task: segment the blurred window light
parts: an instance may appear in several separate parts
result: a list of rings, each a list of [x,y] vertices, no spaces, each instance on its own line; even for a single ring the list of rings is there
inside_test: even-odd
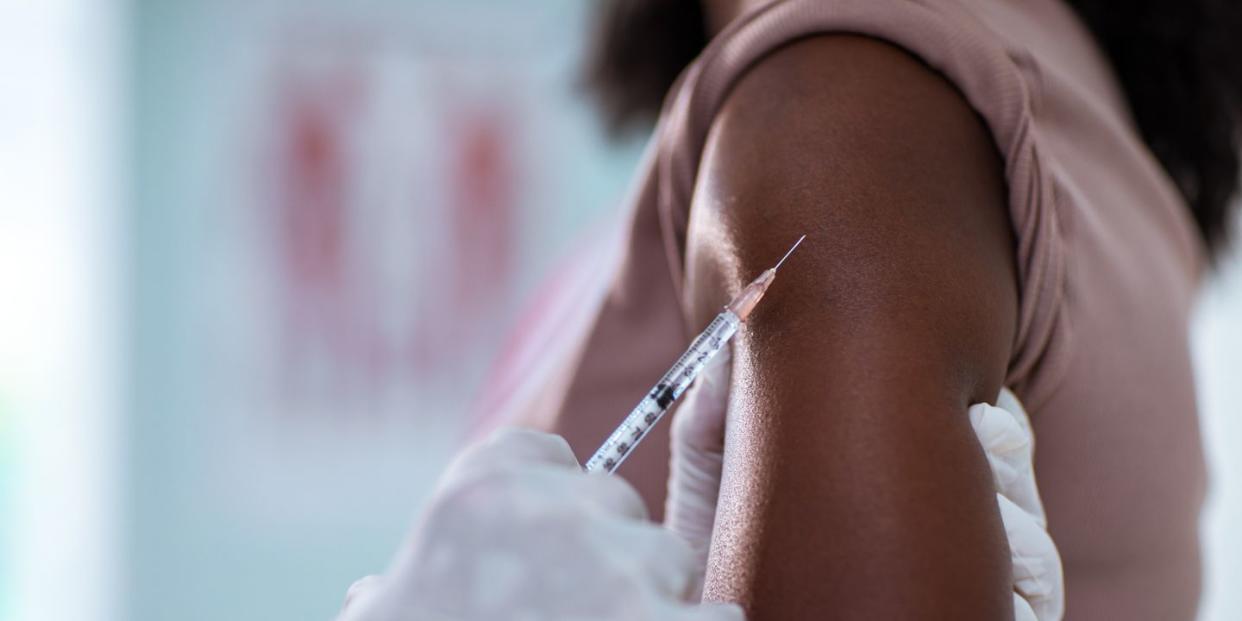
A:
[[[118,481],[117,471],[119,295],[118,263],[120,126],[122,4],[100,0],[0,1],[0,550],[0,619],[51,621],[107,619],[115,617]]]
[[[1202,522],[1202,535],[1206,573],[1200,619],[1204,621],[1221,621],[1238,618],[1238,611],[1242,609],[1242,592],[1235,588],[1242,573],[1242,535],[1237,528],[1242,522],[1242,453],[1237,448],[1242,436],[1242,385],[1238,381],[1242,368],[1242,252],[1235,251],[1232,258],[1222,262],[1221,269],[1208,282],[1197,309],[1192,332],[1196,367],[1201,424],[1210,466],[1210,488]]]

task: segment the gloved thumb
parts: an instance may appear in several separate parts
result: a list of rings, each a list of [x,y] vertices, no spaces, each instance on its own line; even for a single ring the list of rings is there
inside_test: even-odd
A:
[[[1013,593],[1014,613],[1014,617],[1015,621],[1039,621],[1038,617],[1030,605],[1018,592]]]
[[[971,406],[968,413],[972,426],[989,461],[997,490],[1044,524],[1044,513],[1035,482],[1033,470],[1033,456],[1034,440],[1027,415],[1020,402],[1007,390],[1002,390],[996,406],[978,404]]]
[[[689,543],[695,555],[698,575],[690,595],[696,598],[700,591],[713,529],[722,471],[725,427],[732,361],[730,348],[726,347],[710,360],[674,416],[671,432],[671,459],[665,525]]]
[[[710,359],[689,391],[675,415],[671,432],[675,448],[684,447],[691,450],[718,454],[723,452],[724,433],[732,365],[732,345],[727,345]]]
[[[1063,614],[1063,578],[1061,561],[1055,544],[1039,520],[1003,495],[998,494],[997,498],[1003,523],[1010,544],[1013,569],[1015,591],[1022,596],[1040,621],[1061,619]]]

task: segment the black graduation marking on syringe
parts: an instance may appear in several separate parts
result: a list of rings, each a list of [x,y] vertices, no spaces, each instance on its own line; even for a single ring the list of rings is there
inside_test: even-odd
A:
[[[655,393],[655,398],[659,407],[662,409],[668,407],[676,398],[675,390],[673,386],[664,384],[661,384],[656,387]]]

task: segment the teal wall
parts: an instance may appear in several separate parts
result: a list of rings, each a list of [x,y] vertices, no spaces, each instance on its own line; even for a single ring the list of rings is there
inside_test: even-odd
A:
[[[331,619],[352,579],[381,570],[440,467],[462,436],[465,409],[500,337],[531,289],[586,227],[612,215],[638,154],[638,144],[609,147],[571,83],[581,41],[582,2],[562,0],[537,3],[449,2],[304,3],[297,0],[254,2],[179,1],[135,4],[131,176],[129,376],[125,438],[125,619],[136,621]],[[389,117],[394,134],[434,141],[439,121],[428,110],[444,96],[419,81],[448,70],[474,103],[491,101],[511,114],[517,148],[516,247],[511,287],[474,326],[476,347],[448,368],[383,383],[384,397],[351,395],[326,371],[323,400],[273,398],[272,276],[262,204],[274,171],[263,166],[263,133],[270,130],[271,77],[285,56],[320,54],[321,44],[296,43],[302,31],[323,39],[328,52],[348,56],[350,33],[376,33],[385,43],[358,55],[357,62],[399,75],[388,82],[400,87],[406,67],[414,78],[407,111]],[[433,153],[407,157],[411,178],[438,164]],[[444,214],[429,206],[420,223],[432,231]],[[521,95],[511,106],[502,98]]]

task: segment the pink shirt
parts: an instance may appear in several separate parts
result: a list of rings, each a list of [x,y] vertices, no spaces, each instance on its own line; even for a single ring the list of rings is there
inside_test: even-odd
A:
[[[768,52],[796,38],[838,32],[865,34],[903,48],[952,80],[985,121],[1004,159],[1020,283],[1020,321],[1006,382],[1028,406],[1037,438],[1036,469],[1053,536],[1065,562],[1068,619],[1191,619],[1199,598],[1200,563],[1197,524],[1206,482],[1188,346],[1188,319],[1205,255],[1188,210],[1169,179],[1138,136],[1113,73],[1089,33],[1070,8],[1054,0],[778,0],[734,21],[683,75],[667,102],[630,205],[633,220],[623,266],[587,340],[567,402],[572,411],[606,409],[612,417],[625,410],[680,353],[690,337],[682,294],[682,248],[700,154],[716,111],[734,82]]]

